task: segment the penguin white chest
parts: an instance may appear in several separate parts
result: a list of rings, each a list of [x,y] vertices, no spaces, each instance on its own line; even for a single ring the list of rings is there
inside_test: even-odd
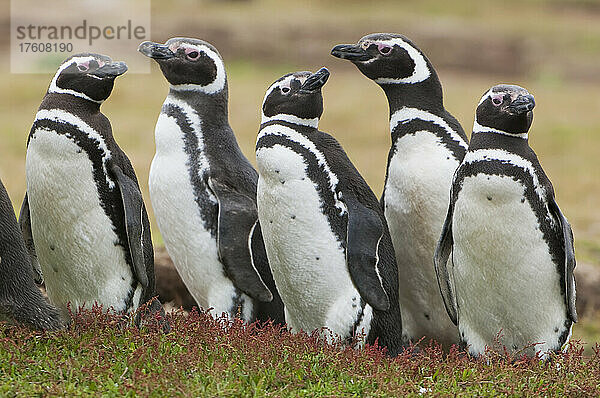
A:
[[[529,348],[527,352],[558,349],[559,336],[565,333],[566,307],[564,298],[561,294],[559,275],[534,213],[525,195],[525,186],[511,177],[506,176],[477,174],[464,179],[455,205],[453,219],[453,268],[458,306],[459,331],[470,348],[471,353],[483,354],[486,345],[491,346],[499,332],[503,337],[499,340],[511,351],[519,350],[531,343],[541,343],[534,348]]]
[[[301,155],[280,144],[256,150],[259,175],[257,195],[258,212],[269,262],[276,284],[286,308],[286,321],[296,331],[301,329],[309,332],[318,328],[327,327],[336,334],[347,335],[357,315],[360,305],[360,296],[350,278],[345,259],[345,252],[323,212],[323,205],[316,186],[307,174],[308,165]]]
[[[400,278],[399,298],[403,323],[403,333],[410,339],[434,338],[444,345],[449,345],[458,342],[458,333],[447,314],[439,290],[432,260],[435,249],[445,218],[449,202],[449,195],[453,174],[459,164],[450,150],[444,146],[441,139],[429,131],[418,131],[399,138],[395,144],[395,152],[390,161],[388,168],[388,176],[385,188],[385,213],[396,254]]]
[[[155,131],[156,153],[151,165],[149,180],[149,190],[154,213],[168,252],[179,274],[197,303],[205,309],[213,307],[216,314],[230,311],[233,299],[237,293],[233,284],[225,275],[223,266],[219,260],[216,239],[205,226],[208,220],[203,219],[190,174],[191,161],[190,155],[185,149],[184,135],[174,118],[162,113],[159,117]],[[210,193],[208,206],[216,206],[217,200]],[[200,165],[200,173],[206,172]],[[251,305],[246,306],[251,312]]]
[[[394,154],[391,158],[388,170],[388,178],[385,189],[386,210],[394,214],[395,218],[392,223],[401,224],[405,232],[407,227],[411,229],[411,235],[419,235],[426,234],[429,241],[433,231],[436,242],[443,223],[449,201],[449,192],[454,172],[460,163],[454,157],[451,151],[444,146],[441,139],[429,131],[419,131],[402,137],[396,141]]]
[[[47,130],[38,130],[29,142],[26,161],[27,188],[31,217],[31,227],[37,254],[45,278],[47,291],[51,301],[65,311],[69,301],[72,311],[83,305],[90,306],[96,301],[106,307],[113,307],[117,312],[125,309],[125,301],[131,288],[133,275],[126,261],[123,247],[117,244],[118,240],[111,221],[102,207],[93,174],[93,167],[87,153],[66,136]],[[139,304],[134,298],[134,308]]]

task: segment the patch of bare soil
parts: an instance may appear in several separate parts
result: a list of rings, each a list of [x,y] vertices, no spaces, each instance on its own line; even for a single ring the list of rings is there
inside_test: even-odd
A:
[[[593,314],[600,312],[600,270],[595,266],[584,263],[578,263],[575,272],[576,279],[577,301],[576,303],[578,315],[581,317]]]
[[[171,260],[165,248],[162,247],[155,250],[155,269],[156,289],[161,303],[169,308],[182,308],[188,311],[197,305],[194,299],[180,277]]]

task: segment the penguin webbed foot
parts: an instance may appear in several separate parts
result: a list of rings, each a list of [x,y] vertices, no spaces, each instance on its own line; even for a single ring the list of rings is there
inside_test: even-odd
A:
[[[139,328],[146,327],[155,328],[159,327],[165,334],[171,332],[171,327],[163,307],[157,297],[154,297],[138,308],[134,315],[134,324]]]
[[[14,301],[0,302],[0,320],[4,320],[17,325],[21,325],[33,330],[42,331],[56,331],[65,328],[70,323],[62,319],[58,310],[42,298],[44,302],[40,303],[35,300],[31,302],[21,303],[15,303]]]

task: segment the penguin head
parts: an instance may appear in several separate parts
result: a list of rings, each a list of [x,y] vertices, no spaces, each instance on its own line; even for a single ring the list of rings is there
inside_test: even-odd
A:
[[[321,89],[328,80],[330,73],[326,68],[321,68],[318,72],[312,73],[307,71],[297,72],[285,75],[276,81],[270,86],[265,95],[262,107],[262,124],[269,120],[278,119],[290,120],[297,124],[302,124],[314,127],[318,124],[318,120],[323,112],[323,99]]]
[[[60,66],[54,76],[49,86],[48,93],[56,93],[69,94],[92,101],[97,103],[101,103],[109,97],[114,86],[114,81],[116,77],[121,75],[127,71],[127,65],[123,62],[113,62],[110,57],[101,54],[85,53],[80,53],[67,58]]]
[[[498,132],[509,135],[526,135],[533,121],[533,109],[535,105],[534,97],[525,89],[516,85],[501,84],[493,87],[486,92],[481,99],[477,108],[474,128],[473,132],[484,132],[489,131]]]
[[[223,91],[226,87],[226,74],[223,60],[216,48],[207,42],[198,39],[188,38],[171,38],[164,44],[148,41],[141,43],[137,50],[142,54],[155,60],[159,65],[163,74],[174,90],[198,91],[208,94],[214,94]]]
[[[375,33],[363,37],[355,44],[343,44],[335,46],[331,51],[332,56],[351,61],[366,76],[381,85],[388,84],[413,84],[425,81],[434,73],[432,65],[426,57],[409,39],[402,35],[387,33]]]

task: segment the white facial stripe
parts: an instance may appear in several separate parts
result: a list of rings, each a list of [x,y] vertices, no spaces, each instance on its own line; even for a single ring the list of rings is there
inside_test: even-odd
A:
[[[292,81],[296,79],[303,83],[309,76],[298,76],[290,75],[284,79],[275,83],[270,86],[265,95],[261,108],[261,124],[275,120],[279,120],[295,124],[317,128],[318,126],[319,118],[302,118],[289,114],[279,114],[269,117],[265,115],[263,110],[267,97],[277,88],[290,87]]]
[[[205,153],[205,149],[202,132],[201,119],[192,107],[184,101],[177,99],[170,95],[168,95],[163,105],[173,105],[180,108],[190,122],[192,128],[197,138],[198,148],[198,159],[200,163],[199,168],[201,170],[209,170],[209,163]]]
[[[479,124],[476,118],[474,122],[473,130],[473,134],[480,133],[495,133],[518,138],[528,139],[528,133],[509,133],[504,131]],[[514,100],[518,97],[519,93],[512,91],[494,91],[494,87],[493,87],[485,93],[479,101],[478,106],[479,106],[488,98],[490,98],[494,95],[505,96],[503,95],[508,94],[511,96],[511,100]]]
[[[67,68],[74,63],[81,64],[96,59],[90,55],[85,57],[76,57],[72,58],[68,61],[61,64],[54,76],[51,82],[50,86],[48,90],[49,93],[60,93],[69,94],[97,103],[102,103],[102,101],[95,100],[84,94],[71,89],[64,89],[57,86],[57,82],[58,78],[63,71]]]
[[[170,88],[176,91],[183,91],[188,90],[199,91],[208,94],[214,94],[224,89],[226,80],[226,73],[223,61],[217,53],[208,47],[203,45],[195,45],[187,43],[183,43],[175,48],[175,52],[178,47],[191,48],[204,53],[213,60],[217,71],[216,76],[214,81],[206,85],[190,84],[170,85]]]
[[[475,120],[473,128],[473,134],[480,133],[494,133],[515,137],[526,139],[528,138],[528,134],[527,132],[514,134],[515,133],[510,133],[497,129],[496,129],[481,125]]]
[[[509,94],[511,98],[511,102],[517,99],[519,95],[528,94],[524,92],[523,93],[517,92],[513,90],[509,91],[502,91],[492,92],[492,94],[498,95],[503,97],[504,95]]]
[[[468,149],[468,145],[464,141],[459,134],[454,131],[443,118],[423,110],[415,108],[403,107],[394,113],[390,119],[390,131],[394,130],[398,123],[407,123],[415,119],[431,122],[443,128],[450,135],[452,139],[458,142],[463,148]]]
[[[78,130],[82,131],[85,135],[98,141],[98,145],[103,153],[103,169],[109,188],[114,188],[115,184],[109,176],[107,169],[107,163],[111,158],[111,153],[106,144],[103,137],[95,130],[81,119],[76,116],[61,109],[53,109],[47,110],[46,109],[38,111],[35,120],[49,120],[61,123],[62,121],[76,126]]]
[[[317,148],[313,142],[298,132],[290,128],[280,125],[270,125],[260,130],[257,139],[257,143],[263,136],[270,135],[275,135],[282,136],[302,146],[314,154],[320,166],[322,166],[326,173],[329,181],[329,187],[333,195],[335,203],[335,207],[340,210],[340,216],[347,212],[347,208],[344,202],[340,201],[336,193],[336,188],[339,181],[337,176],[332,172],[324,156]]]
[[[494,87],[493,87],[485,93],[481,98],[478,104],[478,106],[482,104],[487,98],[493,96],[491,95],[496,95],[503,96],[507,94],[511,95],[511,101],[513,101],[520,95],[525,95],[528,93],[524,91],[522,92],[518,92],[514,90],[504,91],[506,90],[500,91],[494,91]]]
[[[486,92],[481,98],[478,104],[478,106],[480,105],[491,95],[493,88],[492,88]]]
[[[265,95],[262,103],[262,107],[264,107],[265,102],[267,98],[276,88],[281,87],[288,87],[290,86],[292,81],[295,77],[294,75],[290,75],[285,78],[284,79],[273,84],[269,87]]]
[[[307,80],[308,76],[304,75],[300,76],[296,76],[292,75],[275,85],[275,87],[279,87],[280,89],[287,88],[291,88],[291,84],[293,80],[299,80],[299,81],[301,85]]]
[[[532,163],[526,159],[502,149],[480,149],[472,152],[468,152],[464,159],[463,163],[468,164],[481,161],[497,160],[510,163],[511,164],[521,168],[533,177],[533,183],[537,194],[541,201],[545,203],[546,192],[542,185],[541,185]]]
[[[397,45],[405,49],[413,61],[415,65],[412,76],[397,79],[395,78],[381,78],[375,79],[375,82],[379,84],[412,84],[424,81],[432,74],[428,67],[425,59],[421,53],[415,48],[400,38],[394,38],[387,40],[375,41],[374,44],[393,46]],[[372,60],[365,62],[368,63],[374,61]]]

